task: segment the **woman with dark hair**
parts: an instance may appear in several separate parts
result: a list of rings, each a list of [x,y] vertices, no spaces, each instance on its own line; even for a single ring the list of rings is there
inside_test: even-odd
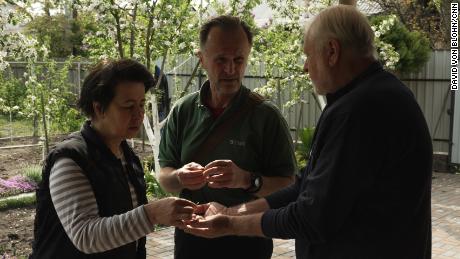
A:
[[[134,137],[138,132],[143,122],[145,94],[154,84],[154,80],[150,72],[141,64],[132,60],[124,59],[116,61],[105,61],[98,64],[85,79],[78,104],[88,118],[80,131],[71,134],[51,151],[44,164],[41,183],[37,192],[37,208],[36,212],[33,250],[31,258],[146,258],[145,236],[154,229],[154,224],[162,224],[183,227],[183,220],[191,219],[195,204],[189,201],[173,197],[147,202],[143,166],[125,140]]]

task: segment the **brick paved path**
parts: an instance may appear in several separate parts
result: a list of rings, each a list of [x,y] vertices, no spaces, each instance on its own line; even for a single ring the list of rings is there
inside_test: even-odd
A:
[[[460,175],[456,175],[443,173],[434,173],[433,185],[432,202],[433,240],[432,244],[433,248],[433,259],[460,259]],[[162,259],[173,258],[173,228],[167,228],[151,234],[147,237],[147,253],[149,259]],[[294,247],[294,240],[284,240],[274,239],[274,252],[272,258],[280,259],[295,258]]]
[[[442,259],[453,258],[460,259],[460,174],[455,175],[439,173],[435,173],[435,179],[433,179],[432,208],[432,226],[433,224],[432,253],[434,259]]]

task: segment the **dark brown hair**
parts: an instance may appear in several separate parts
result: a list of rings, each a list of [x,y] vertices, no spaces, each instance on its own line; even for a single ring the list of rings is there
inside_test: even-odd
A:
[[[244,31],[247,37],[249,45],[252,46],[253,40],[253,35],[250,28],[247,23],[243,21],[239,18],[234,16],[224,15],[219,16],[212,18],[202,25],[200,32],[200,48],[203,49],[210,31],[214,27],[218,27],[225,31],[229,31],[237,29],[241,27]]]
[[[98,102],[103,110],[106,109],[115,96],[115,88],[118,84],[126,82],[140,82],[144,84],[146,93],[154,85],[155,81],[152,75],[145,66],[134,60],[128,59],[122,59],[118,60],[105,60],[98,63],[85,78],[81,91],[80,97],[77,105],[86,116],[91,117],[94,115],[93,102]]]

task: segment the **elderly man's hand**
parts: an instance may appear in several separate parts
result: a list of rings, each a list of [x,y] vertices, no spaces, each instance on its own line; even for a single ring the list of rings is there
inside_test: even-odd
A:
[[[185,227],[184,221],[186,222],[192,219],[193,215],[196,208],[196,204],[192,202],[187,200],[174,197],[165,198],[153,201],[143,206],[149,219],[152,224],[160,224],[178,227],[182,228]]]
[[[201,216],[206,217],[212,216],[220,214],[227,214],[227,207],[216,202],[209,202],[211,203],[201,204],[196,206],[195,211],[194,213]]]
[[[203,175],[204,174],[209,187],[214,188],[241,188],[246,189],[250,187],[250,173],[238,167],[233,161],[229,160],[216,160],[205,166]]]
[[[206,178],[203,173],[204,171],[204,167],[197,163],[191,162],[176,170],[176,174],[179,182],[182,186],[184,188],[191,190],[196,190],[201,188],[207,183]]]
[[[232,234],[231,220],[230,216],[224,215],[215,215],[199,219],[189,222],[184,230],[186,232],[194,235],[203,237],[208,238],[212,238],[224,236]]]

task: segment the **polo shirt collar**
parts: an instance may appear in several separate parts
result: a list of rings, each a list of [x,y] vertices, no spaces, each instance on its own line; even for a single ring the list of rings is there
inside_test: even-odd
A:
[[[210,92],[210,84],[209,80],[206,80],[202,85],[199,91],[198,97],[196,100],[196,104],[200,107],[206,107],[206,98],[209,96]],[[240,89],[230,104],[227,108],[231,108],[242,103],[249,94],[250,90],[245,87],[245,86],[241,85]]]

